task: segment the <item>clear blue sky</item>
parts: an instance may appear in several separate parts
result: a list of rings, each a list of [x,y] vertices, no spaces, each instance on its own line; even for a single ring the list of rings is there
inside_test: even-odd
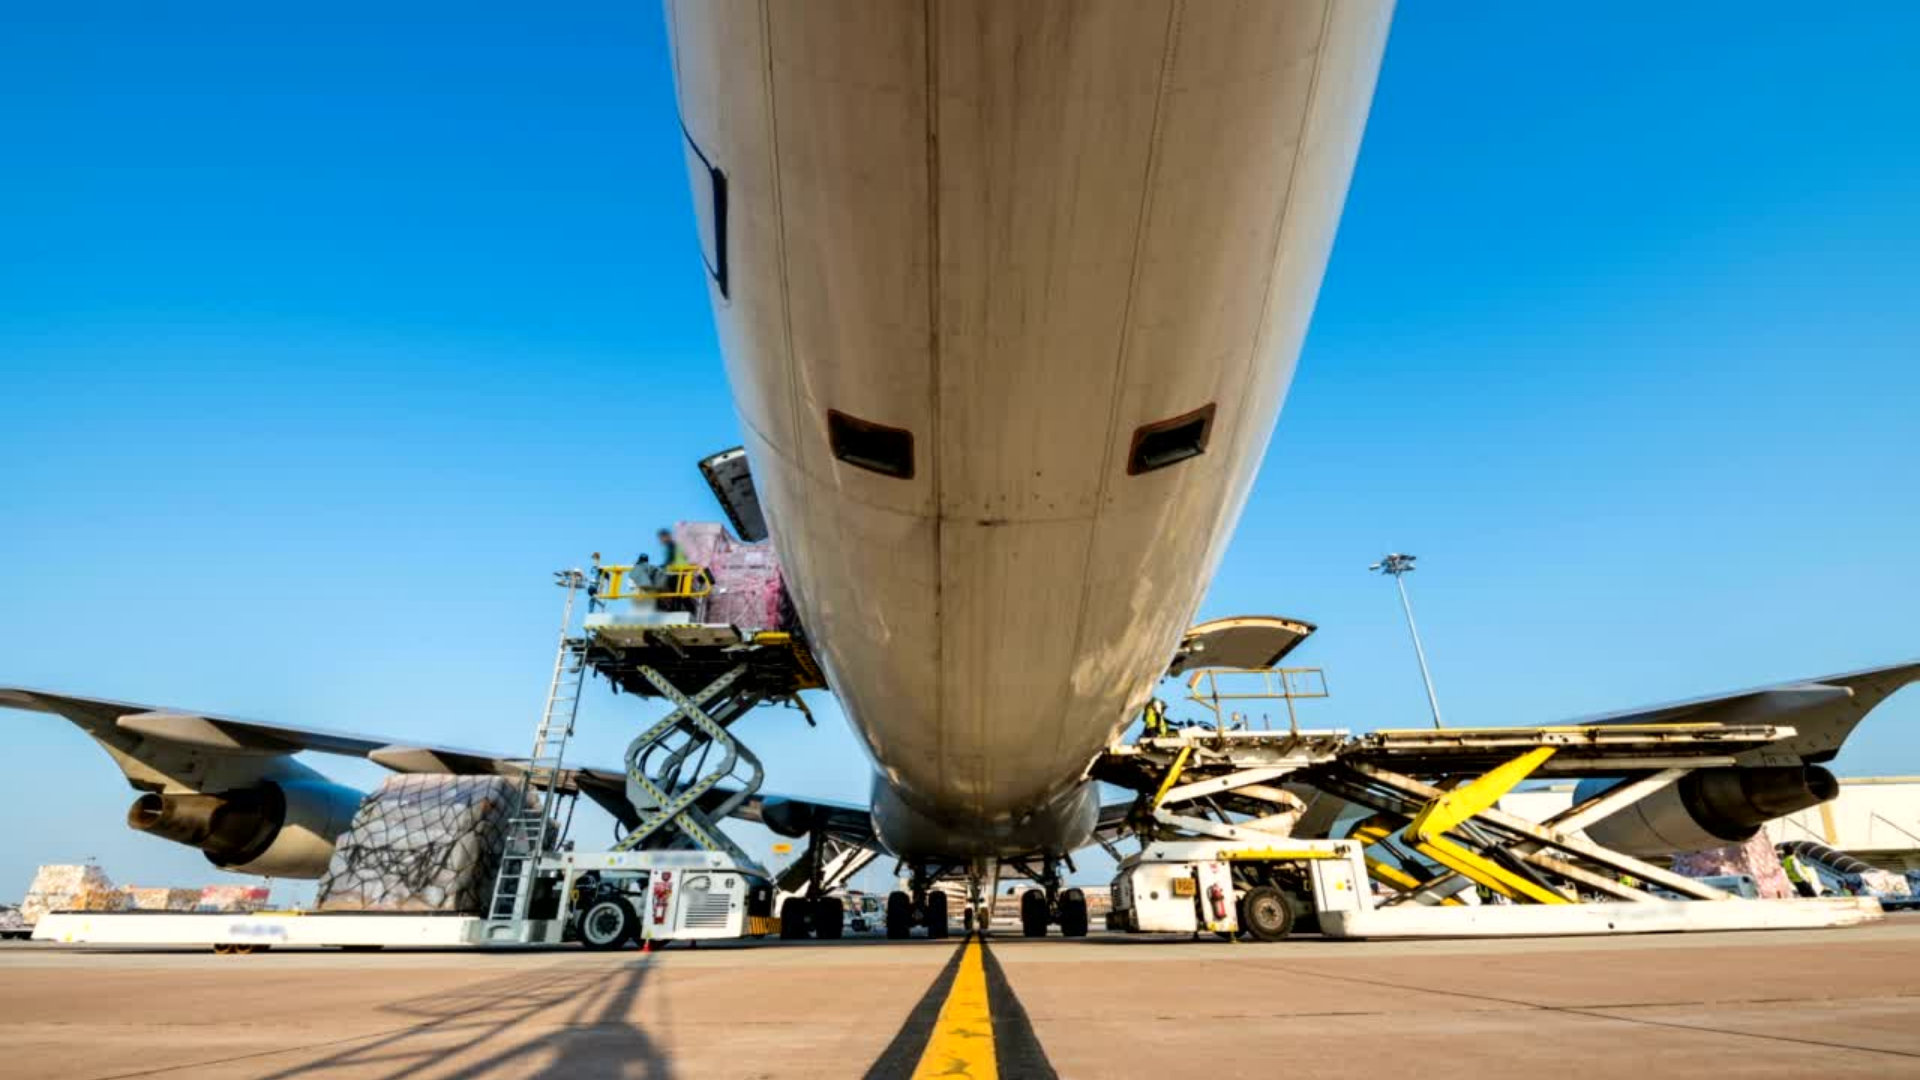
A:
[[[560,599],[546,575],[596,549],[631,555],[661,522],[714,513],[692,461],[738,440],[699,273],[659,13],[649,4],[584,4],[557,13],[463,4],[400,19],[372,6],[290,14],[254,6],[122,4],[10,11],[0,64],[0,682],[523,753],[543,691]],[[1915,14],[1891,3],[1821,13],[1731,5],[1448,5],[1418,0],[1401,10],[1325,291],[1281,428],[1206,612],[1273,611],[1318,621],[1323,631],[1298,659],[1327,666],[1335,696],[1308,719],[1355,728],[1424,723],[1424,702],[1391,587],[1364,568],[1391,547],[1422,556],[1412,586],[1445,708],[1454,724],[1535,722],[1920,656],[1915,537],[1920,528],[1920,146]],[[56,718],[0,712],[8,736],[0,899],[18,895],[36,863],[98,856],[117,880],[153,884],[213,879],[196,853],[133,835],[119,821],[132,792],[91,742]],[[829,706],[815,731],[778,712],[749,722],[778,790],[860,800],[869,766]],[[1920,773],[1920,697],[1909,691],[1879,712],[1841,760],[1842,774]],[[581,758],[612,763],[642,717],[630,701],[592,698]],[[378,770],[320,760],[343,779],[371,786]]]

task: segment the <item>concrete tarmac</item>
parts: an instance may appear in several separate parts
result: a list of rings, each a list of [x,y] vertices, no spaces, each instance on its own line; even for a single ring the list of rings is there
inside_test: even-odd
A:
[[[1073,1077],[1338,1075],[1412,1072],[1423,1077],[1664,1077],[1728,1072],[1748,1077],[1920,1075],[1920,917],[1900,916],[1854,930],[1478,942],[1290,942],[1273,946],[1098,935],[1083,941],[990,938],[982,956],[999,1076]],[[36,945],[0,946],[0,1074],[12,1078],[568,1077],[845,1077],[911,1075],[937,1032],[964,946],[961,938],[940,942],[758,943],[617,953],[273,952],[242,958],[181,951],[111,951]]]

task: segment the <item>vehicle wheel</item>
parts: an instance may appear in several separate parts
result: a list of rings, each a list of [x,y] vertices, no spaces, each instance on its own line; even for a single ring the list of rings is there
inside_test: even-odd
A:
[[[926,922],[929,938],[945,938],[949,936],[948,897],[944,891],[934,890],[928,894],[926,904]]]
[[[578,935],[585,948],[597,951],[621,949],[637,934],[638,921],[630,904],[622,897],[613,895],[603,897],[591,903],[581,915],[578,924]]]
[[[1020,902],[1020,918],[1023,936],[1030,938],[1046,937],[1050,920],[1050,915],[1044,892],[1038,889],[1030,889],[1022,894]]]
[[[889,939],[903,939],[909,936],[913,921],[913,908],[910,896],[902,891],[895,891],[888,896],[886,911],[886,934]]]
[[[970,905],[963,910],[963,931],[969,935],[975,930],[975,912],[972,906]]]
[[[815,933],[818,938],[824,940],[842,939],[845,923],[845,902],[839,897],[824,897],[813,901],[812,914]]]
[[[813,913],[811,901],[805,897],[788,897],[782,904],[780,910],[780,926],[779,935],[782,940],[795,940],[808,938],[811,926]]]
[[[1059,922],[1063,937],[1085,937],[1089,930],[1089,914],[1087,901],[1083,892],[1078,889],[1068,889],[1061,893],[1059,901]]]
[[[1285,896],[1279,889],[1268,886],[1257,886],[1248,890],[1240,902],[1238,912],[1242,930],[1256,940],[1270,942],[1283,940],[1292,932],[1293,914]]]

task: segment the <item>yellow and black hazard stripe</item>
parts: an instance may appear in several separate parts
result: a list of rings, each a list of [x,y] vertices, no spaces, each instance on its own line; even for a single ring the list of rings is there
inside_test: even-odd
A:
[[[1057,1076],[1034,1034],[1031,1023],[990,948],[978,935],[970,935],[941,971],[890,1044],[866,1074],[869,1080],[892,1080],[896,1078],[963,1077],[972,1080],[992,1080],[1001,1076],[1050,1080]]]

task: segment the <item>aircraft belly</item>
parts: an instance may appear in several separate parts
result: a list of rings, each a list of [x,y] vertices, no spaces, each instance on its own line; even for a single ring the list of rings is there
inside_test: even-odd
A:
[[[1197,608],[1264,454],[1320,282],[1384,45],[1389,4],[1220,5],[828,2],[794,5],[673,0],[667,5],[697,200],[709,165],[726,173],[725,281],[713,279],[714,308],[757,485],[804,624],[833,686],[891,789],[942,826],[1003,828],[1070,797],[1090,760],[1147,698]],[[828,410],[912,434],[911,476],[885,475],[835,457]],[[1205,453],[1154,471],[1128,472],[1137,429],[1210,406],[1214,417]]]

